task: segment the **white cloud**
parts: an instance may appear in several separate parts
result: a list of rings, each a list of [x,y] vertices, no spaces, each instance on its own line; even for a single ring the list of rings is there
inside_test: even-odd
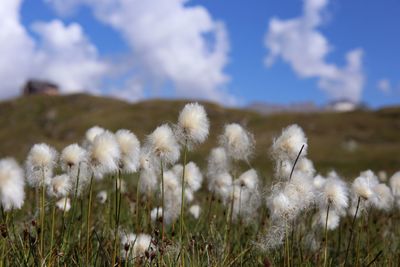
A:
[[[379,90],[385,94],[389,94],[392,90],[392,87],[390,81],[387,79],[382,79],[378,81],[377,86]]]
[[[3,0],[0,9],[0,98],[7,98],[20,94],[21,86],[30,77],[48,79],[60,84],[65,92],[79,91],[84,89],[91,90],[95,90],[101,79],[107,69],[107,65],[99,59],[96,48],[91,44],[85,35],[80,25],[75,23],[68,25],[64,25],[61,21],[57,20],[49,22],[38,22],[33,25],[33,29],[39,37],[35,40],[28,32],[22,24],[20,20],[20,11],[22,0]]]
[[[140,73],[140,79],[153,83],[159,83],[163,84],[172,82],[176,90],[176,94],[181,97],[188,97],[205,98],[222,102],[233,98],[223,90],[229,79],[224,70],[228,61],[229,43],[224,23],[213,19],[208,11],[203,6],[186,6],[186,0],[90,0],[48,0],[61,14],[68,14],[82,4],[93,8],[95,15],[100,21],[112,27],[121,33],[131,48],[136,61],[137,68]]]
[[[364,75],[362,69],[362,59],[363,53],[361,49],[356,49],[347,53],[346,58],[346,66],[339,67],[326,61],[326,56],[332,51],[332,47],[326,37],[316,29],[323,23],[322,13],[328,4],[328,0],[304,0],[303,13],[300,17],[284,20],[273,18],[270,21],[268,30],[265,39],[265,44],[269,52],[265,60],[266,66],[272,66],[278,58],[282,58],[284,62],[288,63],[301,78],[308,78],[315,77],[319,78],[318,86],[326,92],[333,99],[346,98],[355,101],[360,100],[364,82]]]

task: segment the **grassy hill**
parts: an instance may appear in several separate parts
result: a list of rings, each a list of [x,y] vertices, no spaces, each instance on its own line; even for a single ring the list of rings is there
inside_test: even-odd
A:
[[[252,163],[267,179],[271,174],[272,165],[268,152],[273,137],[278,135],[283,127],[293,123],[299,124],[305,131],[309,139],[309,156],[314,162],[318,171],[323,173],[333,168],[340,173],[350,177],[358,174],[359,170],[370,169],[376,171],[385,170],[390,174],[400,169],[400,108],[388,108],[376,111],[357,111],[349,113],[280,114],[266,116],[250,111],[226,108],[210,103],[203,103],[211,120],[211,135],[207,142],[196,150],[191,156],[201,167],[205,165],[208,151],[217,144],[217,136],[221,133],[224,123],[237,122],[247,127],[255,136],[257,143],[257,151]],[[36,96],[24,97],[0,103],[0,157],[13,156],[21,161],[25,159],[26,154],[34,143],[46,142],[61,150],[67,144],[81,141],[87,128],[98,125],[114,131],[121,128],[129,129],[135,132],[141,140],[158,125],[165,122],[174,123],[181,109],[187,101],[150,100],[132,104],[113,99],[79,94],[64,96]]]

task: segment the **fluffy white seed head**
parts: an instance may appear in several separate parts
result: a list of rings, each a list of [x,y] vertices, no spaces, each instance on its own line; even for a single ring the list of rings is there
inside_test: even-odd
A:
[[[267,200],[268,207],[270,211],[271,217],[274,219],[286,219],[293,218],[295,213],[296,213],[296,203],[284,193],[283,192],[279,192],[279,193],[271,195]]]
[[[152,168],[148,168],[150,169],[142,169],[140,173],[139,184],[139,188],[140,192],[144,193],[148,196],[149,196],[154,192],[157,190],[158,182],[157,176],[155,172]]]
[[[220,145],[224,147],[228,156],[235,160],[241,160],[248,161],[253,153],[255,145],[255,141],[253,135],[246,130],[240,125],[236,123],[225,125],[223,136],[222,134],[219,139]]]
[[[150,251],[154,249],[154,245],[151,243],[152,239],[150,235],[144,234],[140,234],[136,235],[136,234],[131,233],[129,234],[123,234],[121,237],[121,245],[122,243],[121,255],[124,259],[128,261],[132,261],[138,258],[139,257],[144,257],[146,251]]]
[[[107,200],[107,191],[105,190],[103,190],[99,192],[98,193],[96,197],[97,199],[100,204],[104,204]]]
[[[53,168],[55,167],[57,160],[58,155],[55,149],[46,144],[43,143],[39,144],[35,144],[31,149],[29,153],[27,158],[26,165],[27,181],[32,187],[36,187],[40,186],[44,183],[48,185],[52,176],[53,172]]]
[[[68,212],[70,210],[71,206],[70,199],[65,197],[60,199],[56,202],[56,207],[62,211],[64,211]]]
[[[115,136],[120,148],[121,153],[120,166],[121,170],[126,173],[132,173],[136,172],[139,166],[140,148],[140,143],[135,134],[128,130],[122,129],[116,132]]]
[[[337,228],[339,226],[340,218],[339,214],[334,210],[329,210],[328,214],[327,215],[327,210],[323,209],[319,211],[319,223],[325,230],[325,226],[326,226],[328,230],[333,230]],[[327,221],[325,220],[328,219]]]
[[[185,186],[192,190],[194,192],[198,191],[201,187],[202,182],[203,180],[203,176],[200,170],[197,165],[193,162],[189,162],[185,167]],[[182,165],[179,164],[174,166],[172,170],[176,175],[178,178],[182,177],[183,173],[183,169]]]
[[[72,168],[78,168],[80,163],[85,162],[87,162],[88,158],[88,154],[86,150],[81,147],[77,144],[71,144],[63,149],[60,156],[61,167],[63,171],[67,171]]]
[[[10,158],[6,158],[1,160],[0,161],[0,194],[1,204],[4,210],[7,211],[13,209],[20,209],[24,202],[25,197],[24,186],[25,183],[24,178],[24,174],[23,170],[14,159]]]
[[[190,144],[198,144],[203,143],[206,139],[209,133],[209,121],[207,115],[203,106],[196,103],[190,103],[185,105],[185,106],[179,115],[177,129],[177,135],[183,143],[186,139]]]
[[[155,129],[148,137],[145,145],[147,150],[163,161],[164,164],[173,164],[179,159],[180,153],[179,146],[171,128],[167,124],[163,124]]]
[[[153,223],[157,221],[157,220],[161,220],[162,218],[162,207],[157,207],[153,209],[150,214],[151,220]]]
[[[378,175],[377,175],[380,181],[382,182],[386,182],[388,178],[387,172],[382,170],[381,169],[378,173]]]
[[[392,175],[392,176],[389,181],[391,189],[393,194],[396,198],[400,198],[400,171],[399,171]]]
[[[63,175],[54,176],[56,177],[52,178],[47,190],[49,195],[55,197],[64,197],[68,195],[68,194],[71,190],[71,181],[69,176],[65,174],[61,174]]]
[[[94,126],[92,127],[86,131],[85,138],[85,147],[89,146],[92,144],[93,144],[95,138],[99,135],[107,131],[105,129],[98,126]]]
[[[314,177],[313,182],[313,184],[316,189],[316,190],[321,191],[326,181],[326,178],[318,174],[318,175]]]
[[[377,178],[372,171],[368,170],[368,171],[361,172],[359,177],[358,177],[353,181],[352,188],[353,193],[358,197],[362,197],[365,201],[374,196],[373,186],[380,184],[379,183]]]
[[[91,170],[89,166],[88,157],[88,152],[77,144],[73,144],[64,148],[61,154],[60,158],[61,166],[62,170],[66,172],[69,176],[71,181],[73,190],[71,190],[71,193],[75,194],[75,189],[77,189],[77,194],[80,195],[87,183],[91,175]],[[77,177],[79,173],[79,178]]]
[[[232,188],[232,177],[228,172],[224,172],[224,173],[217,174],[213,179],[209,181],[208,187],[210,191],[215,193],[218,196],[224,201],[226,201],[230,196]]]
[[[192,205],[189,209],[189,213],[197,220],[199,218],[201,210],[200,206],[196,204],[197,205]]]
[[[302,150],[301,156],[307,156],[307,139],[302,129],[298,125],[294,124],[287,127],[287,128],[283,129],[282,134],[278,138],[274,139],[271,152],[275,160],[289,160],[294,162],[300,151],[302,146],[304,145],[303,152]]]
[[[90,157],[90,161],[94,174],[96,178],[101,178],[107,174],[114,173],[118,171],[120,155],[120,149],[115,137],[112,133],[106,131],[103,133],[96,136],[90,149],[89,153]]]
[[[230,167],[230,162],[225,150],[223,147],[218,147],[212,149],[208,158],[207,172],[207,176],[211,177],[217,174],[222,173],[229,171]]]
[[[242,187],[245,187],[250,190],[257,190],[259,181],[257,173],[254,169],[251,169],[241,174],[238,179],[235,180],[234,183],[235,184]]]
[[[348,193],[348,189],[345,183],[340,178],[333,176],[328,176],[321,189],[318,194],[318,200],[321,210],[327,210],[329,205],[330,210],[334,210],[337,214],[344,214],[349,205]]]
[[[376,185],[372,188],[376,196],[375,198],[371,199],[372,203],[373,206],[380,210],[389,211],[392,209],[395,200],[389,187],[385,184],[381,183],[381,184]]]

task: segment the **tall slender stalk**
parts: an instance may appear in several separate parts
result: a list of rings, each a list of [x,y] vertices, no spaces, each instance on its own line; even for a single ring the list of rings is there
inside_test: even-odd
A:
[[[56,207],[55,203],[53,203],[52,212],[52,222],[51,233],[50,252],[51,254],[53,249],[54,243],[55,226],[55,215]]]
[[[161,175],[162,199],[162,241],[164,241],[165,236],[164,219],[164,214],[165,210],[164,203],[164,173],[163,162],[161,158],[160,159],[160,165]],[[158,211],[156,212],[158,213]],[[158,214],[157,215],[158,218]]]
[[[185,266],[185,262],[183,248],[183,237],[184,217],[184,208],[185,188],[185,174],[186,170],[187,152],[187,140],[185,140],[184,148],[183,167],[182,177],[181,184],[182,189],[181,196],[181,201],[180,220],[180,238],[181,258],[181,266],[183,267]]]
[[[328,226],[327,228],[328,223],[328,219],[330,207],[331,202],[328,202],[327,212],[326,212],[325,229],[325,241],[324,258],[324,267],[328,266],[327,265],[328,249]]]
[[[44,255],[44,237],[45,223],[44,219],[45,215],[45,180],[44,169],[42,166],[43,177],[42,175],[41,192],[41,203],[40,216],[41,224],[40,222],[41,228],[40,249],[40,254],[43,260],[45,258]]]
[[[90,266],[89,263],[90,245],[90,229],[91,211],[92,202],[93,182],[93,175],[91,175],[89,186],[88,208],[87,213],[87,228],[86,247],[86,266]]]
[[[355,221],[357,217],[357,214],[358,212],[361,199],[361,197],[358,197],[357,205],[355,213],[352,220],[352,223],[350,231],[350,235],[346,251],[344,265],[342,266],[346,266],[348,257],[348,255],[351,243],[353,235]]]
[[[118,233],[120,215],[121,201],[121,184],[120,177],[121,172],[119,169],[118,173],[118,177],[115,180],[115,219],[114,238],[114,245],[112,261],[112,266],[116,266],[115,265],[117,254]]]
[[[140,233],[140,209],[140,188],[139,190],[140,182],[140,176],[139,174],[138,179],[136,191],[136,225],[137,233]]]

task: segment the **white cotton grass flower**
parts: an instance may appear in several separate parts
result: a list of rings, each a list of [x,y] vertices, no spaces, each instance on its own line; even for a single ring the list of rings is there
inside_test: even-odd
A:
[[[340,215],[334,210],[329,210],[328,214],[327,215],[327,210],[323,209],[322,208],[319,212],[319,217],[318,215],[319,220],[319,224],[325,229],[325,225],[326,226],[328,230],[332,230],[336,229],[339,225],[340,221]],[[326,221],[327,218],[328,220]]]
[[[234,181],[234,184],[243,187],[245,187],[250,190],[257,190],[259,181],[257,173],[254,169],[251,169],[243,173],[239,176],[239,178]]]
[[[157,207],[153,209],[152,208],[150,215],[151,220],[153,223],[157,221],[161,221],[162,217],[162,207]]]
[[[400,171],[397,172],[391,176],[389,183],[394,197],[396,198],[400,198]]]
[[[170,127],[166,124],[163,124],[155,129],[147,138],[145,146],[145,149],[149,151],[165,164],[173,164],[179,159],[180,155],[180,149],[174,134]]]
[[[269,209],[272,218],[275,219],[280,219],[289,220],[290,218],[294,218],[294,217],[296,213],[296,203],[283,192],[278,191],[276,194],[272,194],[267,200],[267,205]]]
[[[190,206],[189,211],[189,212],[194,218],[195,219],[197,220],[199,218],[201,210],[201,207],[200,206],[196,204],[197,205],[194,205]]]
[[[85,135],[84,146],[87,148],[91,145],[93,144],[94,140],[98,135],[102,134],[107,131],[103,128],[98,126],[94,126],[92,127],[86,131]]]
[[[386,171],[382,170],[381,169],[378,173],[378,175],[377,175],[380,181],[383,182],[387,182],[388,176]]]
[[[133,173],[137,171],[139,167],[140,147],[140,143],[135,134],[130,131],[125,129],[121,129],[116,132],[115,136],[121,150],[120,167],[123,173]]]
[[[338,214],[344,214],[349,205],[348,193],[348,189],[345,182],[342,181],[336,174],[334,175],[332,174],[328,175],[328,177],[325,181],[318,194],[318,203],[321,210],[327,210],[329,205],[329,209],[336,212]]]
[[[91,171],[88,162],[88,152],[83,148],[77,144],[71,144],[64,148],[60,156],[60,161],[62,170],[68,174],[71,180],[72,184],[72,188],[71,193],[75,194],[75,190],[79,196],[83,191],[89,180],[91,175]]]
[[[212,176],[229,171],[230,167],[230,161],[228,157],[224,148],[222,147],[217,147],[212,149],[208,158],[207,165],[207,176]]]
[[[120,155],[121,155],[119,146],[114,135],[107,131],[96,136],[91,147],[89,151],[89,156],[92,169],[95,177],[101,179],[104,175],[113,173],[118,172]]]
[[[298,174],[294,173],[291,180],[287,183],[283,190],[284,192],[296,205],[298,213],[303,210],[308,209],[315,201],[316,192],[313,183],[313,178]]]
[[[220,145],[224,147],[228,156],[235,160],[239,160],[248,161],[252,155],[254,151],[255,145],[255,140],[252,134],[246,130],[240,125],[235,123],[225,125],[224,129],[224,133],[219,138]]]
[[[326,178],[318,174],[318,175],[314,177],[313,182],[313,184],[316,190],[318,191],[322,190],[323,187],[326,181]]]
[[[58,175],[52,178],[47,191],[49,195],[55,197],[59,198],[60,197],[64,197],[68,195],[72,188],[71,185],[71,180],[69,176],[65,174],[61,174],[63,175]]]
[[[138,257],[142,257],[145,256],[145,252],[154,249],[154,245],[151,243],[152,239],[150,235],[144,234],[138,234],[138,235],[131,233],[127,234],[122,234],[121,237],[121,242],[122,246],[121,251],[121,255],[125,260],[129,261],[137,259]]]
[[[168,225],[170,224],[178,218],[180,214],[181,198],[181,193],[182,189],[180,181],[176,175],[173,171],[165,171],[164,174],[164,223]],[[160,193],[161,191],[161,184],[160,186]]]
[[[230,197],[230,201],[227,202],[226,205],[231,205],[231,201],[233,201],[233,207],[232,216],[235,221],[239,218],[243,219],[246,224],[255,220],[253,220],[257,214],[256,212],[260,205],[261,196],[256,188],[250,189],[242,185],[235,184],[232,188],[233,191]]]
[[[380,210],[389,211],[392,209],[395,200],[390,189],[386,184],[382,183],[377,185],[376,185],[372,188],[376,196],[375,198],[371,199],[372,205],[378,209]]]
[[[64,198],[59,199],[56,203],[56,207],[62,211],[66,211],[67,212],[69,211],[71,207],[71,203],[69,198],[64,197]]]
[[[185,184],[188,188],[194,192],[198,191],[201,187],[202,182],[203,180],[203,176],[200,170],[197,165],[193,162],[190,162],[186,164],[185,169]],[[178,177],[182,177],[183,173],[183,166],[180,164],[173,166],[172,170],[176,175]]]
[[[36,144],[32,147],[30,151],[26,163],[27,182],[33,187],[40,187],[43,183],[47,185],[50,183],[50,180],[53,175],[53,169],[56,165],[58,155],[56,150],[47,144],[42,143],[40,144]]]
[[[4,210],[8,211],[12,209],[20,209],[24,202],[25,196],[24,187],[25,183],[24,178],[24,171],[14,159],[10,158],[0,159],[0,196],[1,204]]]
[[[373,186],[374,188],[374,186],[379,184],[379,183],[378,179],[372,171],[368,170],[367,171],[361,172],[359,177],[358,177],[353,181],[352,188],[353,194],[354,192],[357,197],[361,197],[365,200],[367,200],[374,196]]]
[[[301,156],[307,156],[307,139],[301,127],[295,124],[289,126],[283,130],[281,135],[277,138],[273,140],[273,144],[272,146],[271,153],[274,159],[279,161],[288,160],[294,162],[298,155],[300,151],[302,146],[305,145],[302,151]]]
[[[105,190],[103,190],[99,192],[98,193],[96,197],[97,199],[100,204],[104,204],[107,200],[107,191]]]
[[[213,192],[214,193],[224,201],[226,201],[230,196],[232,188],[232,177],[228,172],[224,172],[216,175],[211,179],[209,180],[208,187],[209,191]]]
[[[177,135],[179,139],[183,144],[187,141],[188,148],[192,148],[192,146],[196,144],[200,144],[204,142],[208,136],[209,132],[209,121],[207,115],[203,106],[196,103],[189,103],[183,108],[179,115],[178,122],[176,129]]]

